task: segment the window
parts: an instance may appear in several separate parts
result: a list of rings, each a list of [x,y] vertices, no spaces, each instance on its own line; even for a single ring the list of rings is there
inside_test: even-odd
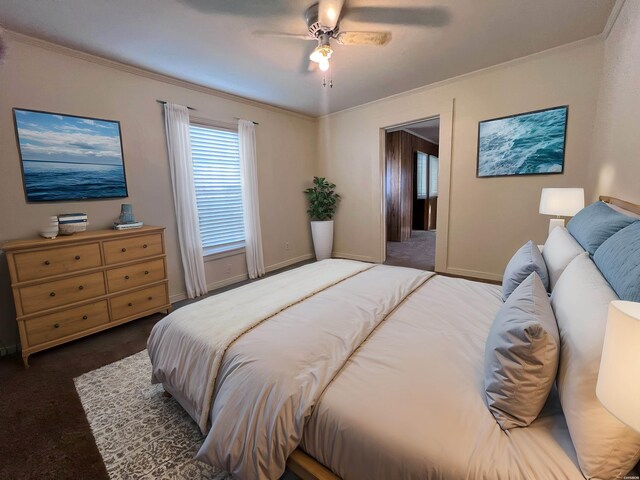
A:
[[[417,199],[427,199],[427,155],[422,152],[417,152],[417,166],[416,170],[417,182],[416,181],[417,187]]]
[[[201,239],[205,255],[218,253],[244,247],[244,229],[238,132],[224,129],[192,124],[190,128],[194,180],[200,228]]]
[[[439,166],[439,161],[438,157],[429,154],[429,198],[433,198],[438,196],[438,188]]]

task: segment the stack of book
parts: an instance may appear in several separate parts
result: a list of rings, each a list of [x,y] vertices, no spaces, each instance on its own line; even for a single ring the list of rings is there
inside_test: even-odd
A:
[[[143,226],[143,222],[139,221],[141,222],[127,223],[122,223],[114,222],[113,227],[116,230],[126,230],[140,228]]]

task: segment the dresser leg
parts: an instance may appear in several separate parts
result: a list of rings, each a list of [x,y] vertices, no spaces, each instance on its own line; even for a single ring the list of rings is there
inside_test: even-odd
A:
[[[28,358],[29,360],[29,355],[23,355],[23,361],[25,369],[30,367],[29,365]]]
[[[172,307],[167,308],[165,311],[167,316],[168,315],[172,312],[172,309],[173,311]]]

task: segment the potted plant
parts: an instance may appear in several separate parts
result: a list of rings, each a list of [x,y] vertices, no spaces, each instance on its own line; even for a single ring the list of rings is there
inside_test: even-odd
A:
[[[340,195],[335,192],[336,185],[329,182],[324,177],[314,177],[313,182],[314,186],[304,191],[309,201],[309,208],[307,212],[310,217],[312,234],[315,252],[317,260],[323,260],[331,257],[333,241],[333,217],[340,199]]]

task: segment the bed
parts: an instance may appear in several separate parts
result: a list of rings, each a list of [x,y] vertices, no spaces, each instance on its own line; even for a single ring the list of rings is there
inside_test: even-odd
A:
[[[287,466],[302,479],[348,479],[551,478],[584,479],[555,387],[537,419],[530,426],[503,431],[487,408],[483,380],[483,360],[488,331],[503,302],[500,286],[438,275],[413,269],[339,260],[328,260],[286,272],[176,310],[155,326],[147,345],[153,366],[153,382],[162,383],[166,391],[178,400],[207,436],[196,458],[228,471],[239,479],[278,479]],[[604,199],[632,213],[640,213],[640,207],[613,199]]]

